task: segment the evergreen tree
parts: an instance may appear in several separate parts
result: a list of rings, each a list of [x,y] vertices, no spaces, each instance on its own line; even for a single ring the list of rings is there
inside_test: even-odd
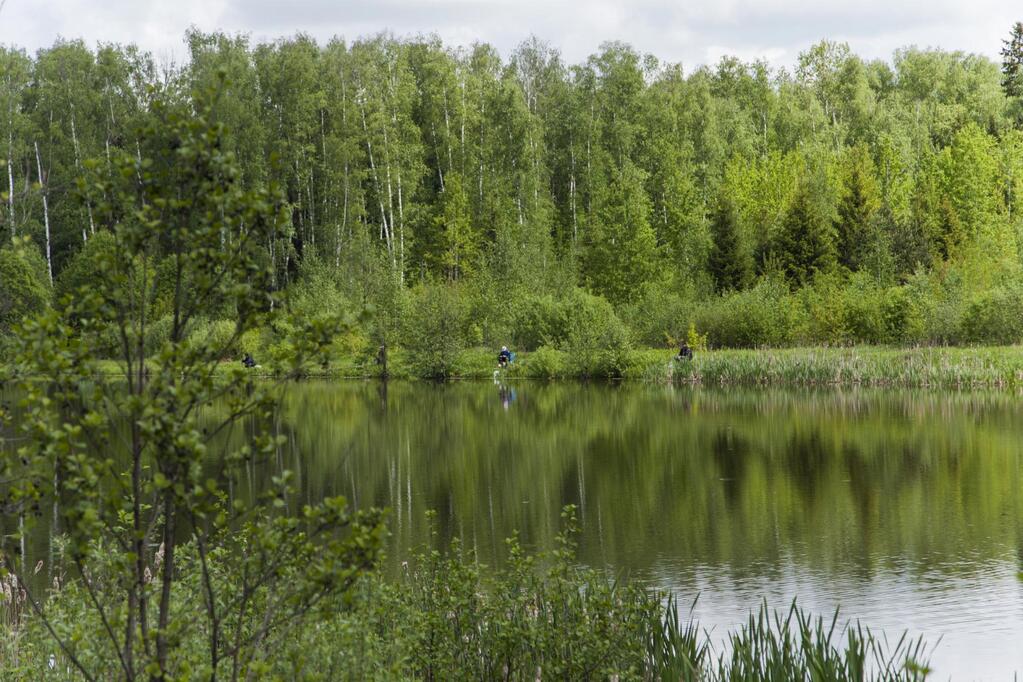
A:
[[[1023,98],[1023,22],[1016,22],[1012,29],[1010,38],[1003,41],[1003,47],[1001,51],[1002,61],[1002,86],[1007,96],[1011,98]]]
[[[711,229],[713,245],[710,251],[708,266],[718,292],[741,289],[750,281],[752,273],[751,258],[741,242],[737,209],[733,201],[723,194],[719,199],[711,221]]]
[[[863,144],[849,150],[843,170],[844,191],[838,206],[837,234],[839,263],[852,270],[858,270],[864,265],[869,254],[873,253],[878,239],[874,217],[878,207],[877,186],[874,176],[874,167],[867,148]]]
[[[777,250],[783,270],[791,283],[800,286],[811,282],[817,274],[830,271],[836,263],[836,252],[833,222],[821,180],[810,178],[802,181],[782,226]]]

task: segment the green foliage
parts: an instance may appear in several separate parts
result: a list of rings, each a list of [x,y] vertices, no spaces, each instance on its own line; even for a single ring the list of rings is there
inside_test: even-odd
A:
[[[54,292],[55,301],[60,302],[67,297],[75,297],[89,290],[92,285],[103,277],[104,270],[112,264],[116,250],[115,237],[110,231],[101,230],[90,238],[70,259],[55,281]]]
[[[250,261],[269,276],[259,287],[299,318],[372,307],[374,316],[336,340],[333,355],[354,368],[382,346],[400,351],[414,289],[428,280],[462,284],[467,319],[461,345],[564,346],[570,319],[567,302],[579,286],[609,301],[639,344],[657,346],[679,337],[701,309],[725,308],[731,294],[756,288],[759,279],[784,274],[794,292],[810,286],[793,304],[804,318],[782,335],[731,334],[745,342],[886,339],[907,343],[958,340],[966,303],[1021,277],[1023,144],[1016,129],[1023,103],[1018,91],[1019,27],[1013,25],[1000,68],[988,58],[936,49],[903,48],[888,61],[865,62],[842,43],[823,41],[801,53],[793,73],[731,58],[691,74],[620,43],[606,44],[581,64],[565,64],[539,40],[525,43],[506,60],[485,43],[465,51],[448,50],[438,39],[379,36],[319,45],[307,35],[264,43],[218,33],[188,32],[189,59],[161,77],[151,56],[133,49],[62,40],[32,56],[14,47],[1,50],[0,106],[10,136],[3,174],[7,187],[0,216],[6,238],[31,238],[54,275],[56,299],[77,298],[108,270],[124,269],[105,218],[110,213],[108,187],[77,183],[90,158],[160,157],[171,136],[152,136],[143,149],[138,131],[160,129],[166,116],[154,92],[180,106],[206,110],[209,124],[226,126],[218,143],[235,165],[238,185],[249,190],[274,182],[286,200]],[[956,271],[955,292],[942,293],[930,284],[911,328],[892,330],[876,290],[863,305],[845,296],[845,281],[813,283],[840,265],[850,279],[869,274],[882,290],[924,275],[933,283]],[[148,310],[154,322],[172,314],[178,293],[204,288],[190,271],[178,280],[176,256],[164,241],[132,261],[135,271],[118,286],[149,281]],[[259,333],[246,331],[248,347],[288,354],[294,328],[263,324]],[[82,330],[110,354],[125,342],[112,329]],[[243,314],[224,298],[202,318],[231,321]],[[225,228],[207,248],[233,249],[233,234]],[[201,104],[211,86],[221,89],[215,102]]]
[[[559,378],[565,375],[566,367],[565,353],[548,346],[541,346],[524,359],[522,373],[526,376],[534,378],[549,379]]]
[[[1017,283],[991,289],[975,297],[967,304],[962,324],[962,340],[971,343],[1000,344],[1014,344],[1023,342],[1023,286]]]
[[[402,345],[409,354],[409,363],[416,375],[431,378],[442,378],[455,375],[459,354],[467,347],[468,325],[467,308],[458,288],[441,284],[425,283],[412,290],[410,309],[402,339]]]
[[[697,311],[696,322],[698,328],[703,330],[712,346],[745,347],[785,345],[791,341],[794,311],[787,287],[775,280],[765,280],[750,289],[725,295]]]
[[[810,282],[819,274],[829,272],[836,264],[836,252],[832,212],[826,188],[821,178],[805,179],[799,186],[779,235],[777,249],[781,267],[787,278],[795,285],[803,285]]]
[[[629,331],[616,315],[611,305],[606,300],[578,290],[567,301],[567,317],[563,349],[567,354],[567,369],[579,376],[621,377],[628,367],[631,342]]]
[[[1012,28],[1010,38],[1004,41],[1001,52],[1002,60],[1002,86],[1007,97],[1019,99],[1023,97],[1023,22],[1016,22]]]
[[[652,285],[647,287],[641,299],[621,310],[621,316],[632,332],[637,343],[652,347],[673,347],[678,339],[682,339],[693,317],[696,304],[691,295],[682,294],[663,286]]]
[[[375,561],[383,532],[379,511],[347,512],[343,499],[330,499],[289,513],[290,473],[280,471],[267,494],[247,503],[229,494],[252,459],[270,455],[278,443],[269,426],[275,403],[274,388],[238,365],[218,374],[219,360],[237,351],[238,340],[262,325],[272,325],[281,303],[270,295],[274,273],[262,252],[281,218],[281,192],[275,184],[246,188],[234,155],[223,152],[224,130],[210,120],[215,91],[186,104],[154,91],[150,104],[154,118],[139,130],[137,149],[87,164],[91,173],[79,182],[80,196],[91,213],[110,229],[110,237],[98,237],[102,256],[85,286],[84,267],[69,274],[70,295],[60,307],[25,319],[7,373],[24,398],[18,428],[25,437],[24,446],[0,451],[4,510],[25,520],[18,533],[27,533],[40,521],[57,523],[65,535],[63,563],[73,576],[62,586],[71,602],[67,610],[35,611],[53,651],[61,652],[61,672],[70,668],[85,679],[262,676],[275,643],[322,600],[344,594]],[[277,363],[284,376],[295,376],[335,338],[343,322],[335,318],[293,321],[295,332]],[[13,555],[3,553],[3,570],[24,587],[31,578]],[[112,350],[124,381],[106,381],[102,356]],[[216,438],[244,420],[246,437],[232,445]],[[166,313],[158,319],[152,303],[161,297]],[[226,309],[236,315],[230,322],[215,317]],[[198,422],[203,413],[215,414],[213,424]],[[104,334],[112,334],[114,343],[99,343]]]
[[[438,207],[438,214],[434,219],[434,227],[438,235],[438,252],[432,259],[436,264],[436,270],[452,281],[457,281],[474,272],[478,266],[479,256],[478,236],[473,229],[468,200],[461,177],[456,173],[450,173],[446,179],[446,185]]]
[[[24,316],[41,312],[50,304],[51,292],[47,277],[46,265],[37,251],[28,241],[18,240],[0,248],[0,336],[9,333],[14,325],[21,321]]]
[[[877,249],[877,243],[881,237],[877,230],[875,216],[879,206],[879,201],[873,162],[865,144],[849,149],[843,169],[843,192],[838,206],[837,241],[839,263],[852,270],[858,270],[868,264],[871,256]]]
[[[772,614],[765,604],[729,636],[729,648],[716,657],[711,638],[689,614],[679,612],[676,598],[580,565],[576,558],[574,507],[564,511],[565,527],[549,553],[526,554],[516,536],[506,541],[508,560],[498,567],[485,566],[456,540],[446,551],[420,551],[409,559],[396,581],[361,576],[366,556],[353,541],[337,540],[352,552],[341,571],[324,573],[334,567],[318,559],[312,537],[293,524],[268,522],[273,531],[246,527],[230,543],[231,551],[213,551],[203,558],[193,545],[181,546],[181,586],[203,592],[203,562],[217,591],[235,598],[246,593],[246,583],[237,581],[233,557],[240,553],[244,564],[258,554],[257,546],[269,535],[311,567],[305,572],[289,561],[286,577],[315,592],[331,581],[356,584],[343,598],[323,598],[313,618],[272,633],[272,656],[245,648],[225,670],[238,677],[324,680],[465,679],[534,679],[539,675],[568,679],[657,679],[712,680],[809,679],[915,681],[926,676],[928,653],[922,641],[903,638],[891,644],[857,623],[839,627],[837,611],[831,620],[814,619],[793,605],[785,612]],[[47,604],[56,633],[80,641],[75,658],[104,678],[121,677],[115,650],[87,645],[89,633],[104,628],[80,583],[71,582],[58,589]],[[28,616],[15,625],[17,638],[5,640],[5,650],[15,653],[2,664],[6,680],[68,680],[66,654],[50,655],[48,636],[39,619]],[[200,618],[190,623],[185,616],[202,611],[196,600],[177,602],[177,618],[188,625],[177,631],[176,666],[185,676],[210,677],[214,671],[207,661],[207,633]],[[241,626],[259,636],[259,620],[277,596],[270,590],[256,590],[246,596],[251,612],[247,619],[222,622],[225,632]],[[94,585],[109,586],[119,570],[111,561],[97,560],[90,571]],[[358,537],[360,528],[351,527],[348,538]],[[118,606],[112,599],[106,604],[114,614]]]
[[[637,297],[644,284],[651,279],[656,271],[657,246],[655,234],[650,224],[650,202],[643,188],[645,173],[631,164],[627,164],[620,169],[613,170],[607,188],[599,195],[593,223],[590,227],[584,261],[587,280],[591,289],[616,304],[627,302]]]
[[[558,345],[563,342],[566,335],[566,317],[568,312],[562,302],[549,295],[543,296],[523,296],[509,302],[513,309],[514,338],[516,346],[528,350],[537,349],[546,344]]]
[[[725,196],[718,201],[711,223],[711,231],[713,242],[708,266],[718,291],[725,292],[744,288],[751,278],[752,266],[748,250],[741,240],[738,222],[737,210],[733,202]]]

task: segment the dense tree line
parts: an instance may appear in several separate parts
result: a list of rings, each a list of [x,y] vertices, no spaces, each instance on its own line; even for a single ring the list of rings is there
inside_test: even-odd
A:
[[[100,170],[121,152],[143,155],[136,131],[152,119],[153,94],[183,102],[227,77],[211,115],[229,130],[224,149],[236,156],[248,187],[276,181],[286,188],[288,211],[264,246],[276,289],[317,287],[309,306],[330,302],[374,303],[380,312],[374,335],[383,340],[397,332],[410,298],[442,285],[464,304],[468,343],[521,336],[522,306],[565,300],[577,286],[609,301],[643,342],[655,343],[695,320],[712,327],[719,312],[693,313],[697,301],[725,307],[739,296],[770,289],[790,298],[854,298],[866,286],[883,301],[922,292],[952,292],[963,318],[977,296],[1021,282],[1023,223],[1023,26],[1018,24],[1004,47],[1002,65],[972,54],[912,48],[897,51],[891,61],[864,61],[842,44],[823,41],[801,54],[793,71],[730,58],[688,72],[620,43],[609,43],[581,64],[567,64],[555,49],[533,38],[504,58],[488,44],[453,49],[432,37],[397,38],[389,34],[319,45],[306,35],[255,45],[243,36],[189,32],[185,65],[158,68],[151,56],[134,48],[63,40],[33,56],[13,47],[0,50],[0,146],[4,160],[2,230],[25,265],[3,268],[4,288],[38,298],[39,272],[61,292],[61,279],[87,277],[89,246],[105,229],[95,208],[108,198],[89,195],[77,178]],[[0,293],[0,320],[26,303]],[[932,331],[888,340],[949,340],[956,335]],[[792,342],[797,338],[726,338],[718,343]]]

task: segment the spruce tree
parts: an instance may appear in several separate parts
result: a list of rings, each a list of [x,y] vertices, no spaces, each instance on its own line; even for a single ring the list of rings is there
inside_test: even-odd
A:
[[[1004,46],[1001,51],[1002,59],[1002,72],[1003,76],[1002,85],[1007,96],[1011,98],[1023,98],[1023,22],[1016,22],[1012,30],[1010,38],[1003,41]]]
[[[783,270],[790,282],[797,286],[809,283],[817,274],[831,270],[836,262],[836,250],[833,223],[823,190],[819,182],[804,180],[799,187],[784,221],[778,239],[778,252]]]
[[[749,283],[752,270],[751,260],[741,242],[738,220],[738,214],[735,204],[730,198],[722,196],[719,200],[712,219],[711,228],[713,242],[708,265],[718,291],[738,290]]]
[[[878,237],[874,217],[878,207],[877,186],[874,176],[873,163],[865,146],[861,145],[851,149],[848,154],[844,181],[844,192],[838,206],[837,234],[838,240],[838,258],[840,263],[851,270],[858,270],[863,266],[868,254],[872,253]]]

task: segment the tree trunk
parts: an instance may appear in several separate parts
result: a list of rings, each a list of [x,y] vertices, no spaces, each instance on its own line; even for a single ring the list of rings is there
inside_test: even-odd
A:
[[[11,238],[13,239],[16,235],[15,200],[14,178],[13,171],[13,100],[9,106],[9,140],[7,160],[9,191],[8,195],[9,214]]]
[[[71,128],[73,145],[75,156],[76,171],[81,172],[81,166],[79,145],[76,130],[76,122],[73,103],[71,105]],[[89,235],[95,235],[95,225],[90,201],[87,196],[86,201],[86,205],[89,223]],[[83,231],[83,241],[86,241]]]
[[[367,152],[381,216],[381,228],[382,236],[386,241],[388,252],[392,260],[392,265],[394,265],[394,255],[391,234],[387,221],[387,215],[384,207],[383,200],[379,178],[372,150],[372,143],[367,122],[364,101],[360,101],[360,108],[364,134],[366,139]]]
[[[41,157],[37,140],[34,144],[37,166],[38,176],[41,188],[44,213],[45,243],[46,257],[49,281],[52,287],[53,281],[53,273],[51,253],[51,237],[48,213],[48,185],[47,180],[43,175],[41,163]]]

